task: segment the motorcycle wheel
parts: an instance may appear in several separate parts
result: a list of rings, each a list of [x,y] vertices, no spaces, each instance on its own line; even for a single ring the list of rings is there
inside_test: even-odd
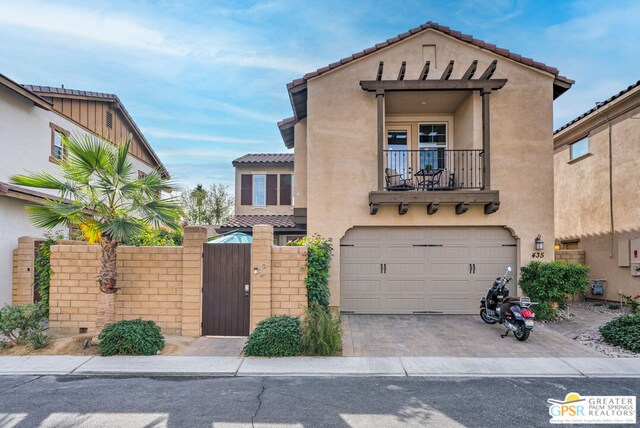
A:
[[[489,324],[495,324],[497,321],[491,318],[486,314],[486,310],[485,309],[481,309],[480,311],[480,315],[483,321]]]
[[[522,341],[526,341],[528,338],[530,333],[530,329],[528,329],[525,327],[523,322],[518,322],[518,329],[514,334],[517,340]]]

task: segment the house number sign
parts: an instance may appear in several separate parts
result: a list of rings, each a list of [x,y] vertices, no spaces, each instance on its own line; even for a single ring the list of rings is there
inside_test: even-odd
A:
[[[534,252],[531,257],[534,258],[544,258],[544,252],[540,251],[541,252]]]

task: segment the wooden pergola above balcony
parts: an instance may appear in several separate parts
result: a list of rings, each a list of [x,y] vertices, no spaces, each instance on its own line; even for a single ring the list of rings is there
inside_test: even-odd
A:
[[[375,80],[360,80],[360,86],[365,91],[375,93],[377,100],[377,122],[378,170],[378,190],[382,191],[384,187],[384,181],[383,172],[384,168],[382,155],[385,143],[384,104],[384,97],[386,92],[395,91],[478,91],[482,99],[482,147],[484,155],[482,159],[483,183],[483,190],[490,190],[490,97],[491,92],[502,88],[507,83],[507,79],[491,79],[498,65],[498,60],[493,60],[479,78],[472,79],[476,72],[478,61],[474,60],[467,68],[460,79],[450,79],[454,66],[454,60],[450,61],[439,78],[428,79],[431,64],[427,59],[417,80],[406,80],[406,61],[402,62],[396,80],[383,80],[384,61],[380,61],[378,67]]]
[[[469,209],[470,205],[483,205],[485,214],[490,214],[496,212],[499,208],[500,203],[498,190],[473,190],[463,191],[459,190],[457,191],[373,191],[369,193],[369,206],[371,215],[377,214],[380,205],[394,205],[398,207],[398,213],[402,215],[407,213],[411,205],[418,205],[426,207],[426,213],[430,215],[435,214],[441,205],[455,205],[456,214],[463,214]]]

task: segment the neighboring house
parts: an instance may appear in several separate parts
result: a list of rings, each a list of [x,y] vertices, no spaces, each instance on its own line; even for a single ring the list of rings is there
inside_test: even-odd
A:
[[[554,134],[555,185],[555,225],[557,242],[563,249],[580,249],[585,251],[585,263],[591,267],[590,276],[594,279],[604,279],[605,296],[586,296],[618,301],[621,293],[634,296],[640,294],[640,170],[638,162],[640,158],[640,81],[615,95],[558,129]]]
[[[25,205],[41,203],[47,198],[57,196],[47,190],[33,189],[8,184],[9,176],[22,173],[44,171],[54,174],[58,173],[57,161],[66,154],[61,139],[62,134],[89,134],[102,136],[109,141],[118,142],[132,135],[131,159],[140,176],[157,168],[167,177],[168,173],[116,95],[58,88],[27,85],[21,85],[0,73],[0,144],[3,150],[0,160],[0,305],[11,302],[12,266],[12,253],[20,236],[43,237],[45,230],[34,227],[25,214]]]
[[[320,69],[288,84],[294,116],[278,123],[286,147],[295,149],[295,187],[294,216],[305,223],[309,234],[318,233],[334,242],[334,255],[330,273],[331,304],[345,312],[368,313],[478,313],[479,300],[494,279],[512,265],[514,273],[533,260],[553,261],[553,100],[569,89],[574,82],[560,75],[556,69],[431,22]],[[516,294],[515,280],[510,288]]]
[[[217,229],[221,233],[236,231],[252,234],[252,226],[262,224],[273,225],[276,244],[283,245],[290,241],[305,236],[305,224],[297,224],[293,214],[294,196],[294,153],[280,153],[278,154],[247,154],[231,162],[235,168],[235,214],[232,219]]]

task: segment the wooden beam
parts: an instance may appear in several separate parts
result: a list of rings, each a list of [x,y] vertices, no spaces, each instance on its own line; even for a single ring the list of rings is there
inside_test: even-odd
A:
[[[440,80],[449,80],[453,70],[454,62],[455,61],[451,60],[445,69],[442,75]]]
[[[438,211],[439,207],[439,203],[437,202],[432,202],[427,204],[427,213],[428,215],[432,215],[436,213]]]
[[[499,201],[495,201],[485,205],[484,208],[484,213],[486,214],[490,214],[494,213],[499,210],[500,203]]]
[[[479,78],[479,80],[486,80],[490,79],[493,75],[496,69],[498,60],[493,60],[482,75]]]
[[[409,204],[405,202],[401,202],[398,206],[398,211],[400,215],[403,215],[407,213],[409,206]]]
[[[467,202],[461,202],[456,205],[455,210],[456,214],[459,215],[464,213],[468,211],[470,204]]]
[[[384,64],[384,62],[380,60],[377,73],[376,78],[377,81],[381,81],[382,79]]]
[[[470,204],[484,205],[493,202],[499,201],[499,191],[495,190],[490,191],[474,190],[434,191],[390,191],[382,190],[369,192],[369,202],[387,205],[392,205],[396,206],[403,202],[411,204],[425,204],[436,203],[450,205],[455,205],[462,202],[466,202]]]
[[[376,93],[377,103],[377,146],[378,160],[377,164],[378,172],[378,190],[384,190],[384,158],[384,142],[385,138],[384,127],[384,90],[380,90]]]
[[[430,66],[430,62],[428,59],[425,63],[421,72],[419,80],[426,80],[429,72]]]
[[[478,61],[474,59],[462,77],[461,80],[470,80],[473,76],[476,70]]]
[[[482,144],[483,148],[482,161],[482,175],[483,183],[482,190],[491,190],[490,175],[490,160],[491,162],[490,149],[490,91],[483,90],[481,91],[482,103]]]
[[[377,92],[381,90],[388,91],[425,91],[434,90],[447,91],[470,90],[496,90],[500,89],[507,83],[507,79],[495,79],[481,80],[477,79],[465,80],[458,79],[452,80],[443,80],[430,79],[426,80],[406,80],[360,81],[360,85],[363,90],[370,92]]]
[[[403,61],[400,68],[397,80],[404,80],[406,69],[406,61]]]
[[[379,208],[379,204],[376,202],[370,202],[369,207],[370,211],[370,215],[374,215],[377,214]]]

